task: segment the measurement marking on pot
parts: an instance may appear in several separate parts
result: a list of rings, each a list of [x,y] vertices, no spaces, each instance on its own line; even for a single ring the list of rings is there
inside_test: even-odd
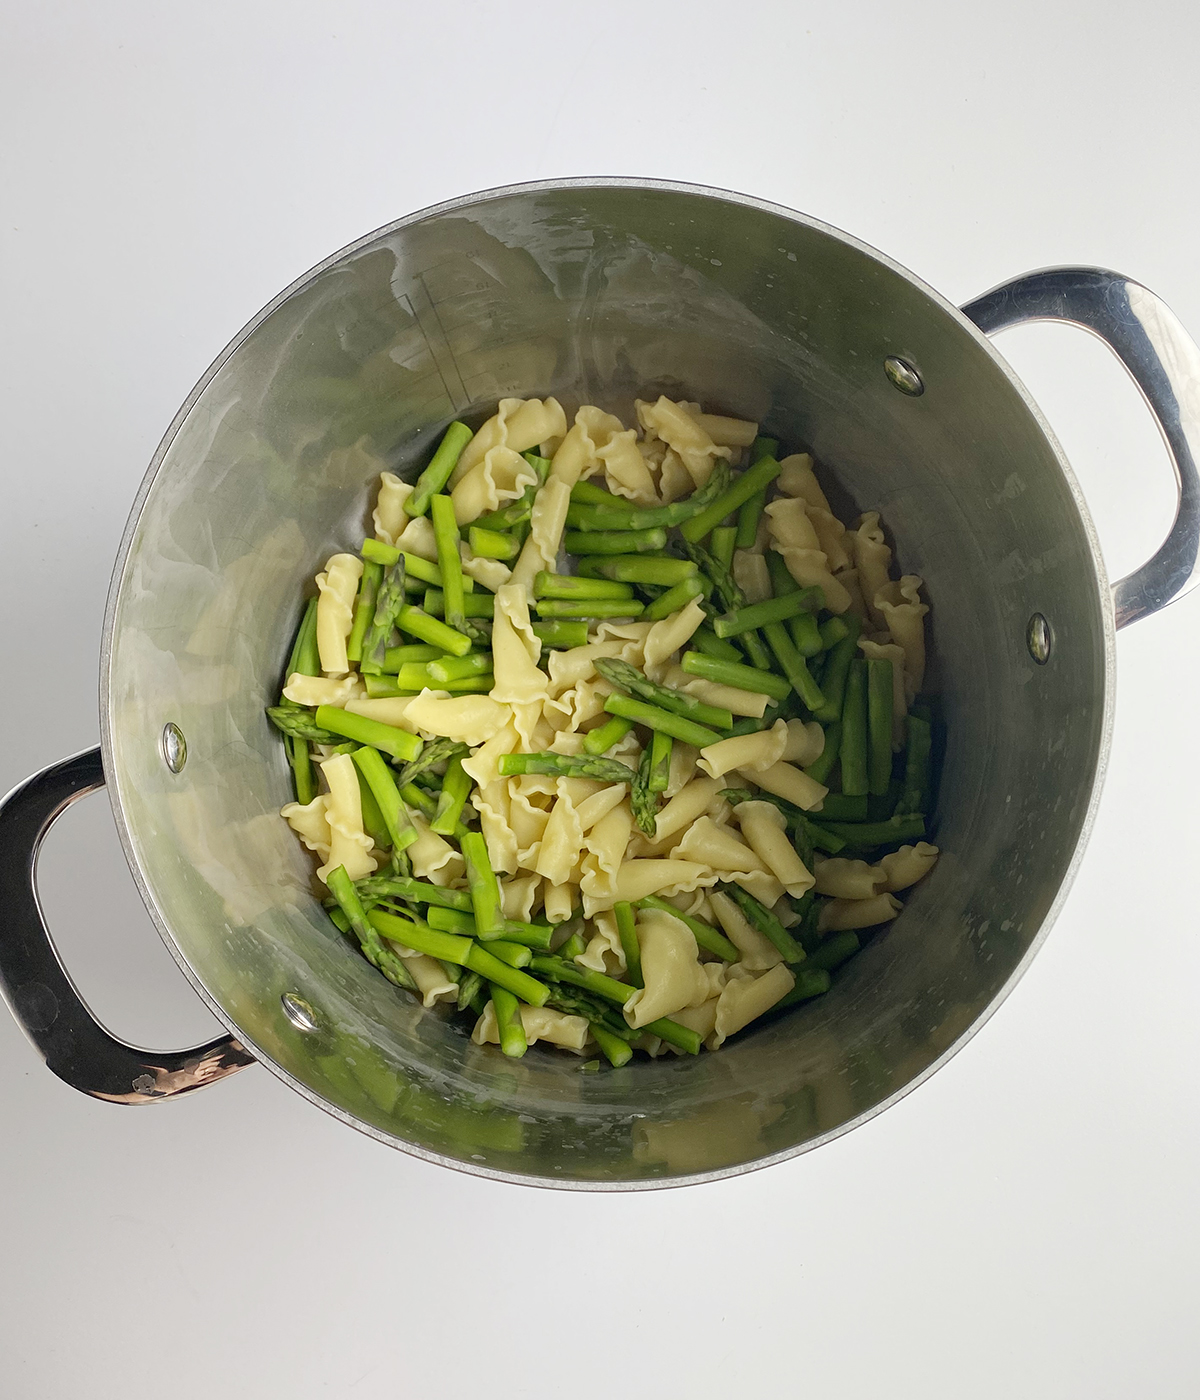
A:
[[[921,375],[912,364],[897,356],[887,356],[883,362],[885,373],[895,388],[909,396],[916,397],[924,394],[925,388]]]
[[[1035,613],[1030,618],[1027,629],[1027,644],[1031,657],[1040,665],[1044,665],[1049,660],[1052,644],[1052,636],[1049,624],[1043,614]]]
[[[181,771],[187,761],[187,745],[184,735],[176,724],[169,722],[164,727],[161,737],[161,748],[164,760],[171,772],[177,774]]]

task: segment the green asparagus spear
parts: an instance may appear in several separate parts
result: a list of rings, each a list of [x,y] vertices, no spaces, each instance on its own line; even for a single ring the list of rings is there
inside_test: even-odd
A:
[[[382,722],[351,713],[338,707],[322,705],[315,712],[316,723],[322,729],[351,740],[377,748],[401,761],[412,760],[421,751],[421,741],[417,736]]]
[[[581,558],[577,564],[579,573],[586,577],[601,577],[624,583],[671,587],[698,573],[698,567],[693,561],[662,557],[632,555],[600,556]]]
[[[588,636],[587,622],[575,621],[555,620],[557,621],[532,621],[532,629],[545,648],[558,649],[569,649],[587,644]]]
[[[472,639],[413,605],[402,606],[395,619],[395,626],[433,645],[440,646],[444,652],[457,656],[466,655],[472,648]]]
[[[694,721],[651,704],[620,694],[614,694],[606,697],[604,709],[607,713],[619,715],[651,729],[664,733],[700,749],[721,740],[722,735]]]
[[[362,658],[364,641],[373,618],[378,590],[383,578],[383,566],[367,560],[364,564],[358,596],[353,615],[352,627],[347,642],[347,659],[358,664]]]
[[[931,773],[931,726],[928,721],[911,712],[907,720],[908,733],[903,786],[894,814],[901,817],[929,811],[932,792]]]
[[[437,930],[412,918],[404,918],[375,908],[366,916],[373,928],[384,937],[420,953],[461,966],[466,966],[470,948],[475,946],[470,939]]]
[[[468,912],[472,909],[470,894],[466,891],[452,890],[414,879],[387,875],[368,876],[356,884],[362,899],[374,899],[393,897],[420,903]]]
[[[845,841],[846,845],[858,851],[872,850],[884,846],[905,844],[921,840],[925,835],[925,818],[921,813],[894,817],[887,820],[873,823],[851,823],[819,820],[817,824]]]
[[[797,650],[806,660],[818,656],[823,650],[820,629],[814,614],[804,612],[788,620],[786,625]]]
[[[729,515],[738,510],[749,498],[767,487],[779,473],[782,465],[772,457],[761,459],[734,481],[732,485],[704,509],[684,522],[680,527],[684,539],[694,544],[705,537]]]
[[[766,491],[762,490],[748,498],[739,509],[735,543],[736,549],[752,549],[756,541],[759,522],[763,514],[766,502]]]
[[[635,772],[627,765],[608,759],[586,755],[569,756],[552,753],[501,755],[498,760],[498,772],[500,776],[516,776],[531,773],[540,773],[552,776],[586,778],[606,783],[633,782]]]
[[[727,611],[734,611],[747,605],[745,595],[734,579],[729,569],[718,557],[698,544],[684,541],[684,548],[691,562],[696,564],[700,572],[710,580],[721,603]]]
[[[391,846],[391,836],[387,825],[383,819],[383,815],[372,791],[363,774],[359,770],[357,777],[359,788],[361,822],[363,830],[371,839],[375,847],[384,850]]]
[[[453,503],[449,496],[435,495],[429,501],[430,517],[433,525],[444,598],[444,614],[448,625],[461,632],[465,632],[466,614],[460,551],[460,535]],[[426,610],[431,611],[428,606],[428,592]]]
[[[464,617],[464,626],[468,619],[492,619],[494,615],[494,594],[485,592],[464,595],[463,601]],[[444,591],[431,587],[424,592],[421,606],[430,617],[444,618],[446,605]]]
[[[486,651],[459,657],[444,656],[425,663],[431,680],[441,684],[480,676],[492,672],[492,655]]]
[[[792,989],[775,1004],[774,1010],[782,1009],[823,994],[829,990],[831,979],[828,969],[802,967],[795,970],[796,981]]]
[[[380,674],[383,670],[387,646],[399,615],[405,608],[406,556],[402,556],[386,570],[378,588],[372,620],[362,643],[360,669],[365,673]]]
[[[721,684],[769,696],[779,701],[786,699],[791,692],[791,685],[786,679],[752,667],[725,661],[690,650],[682,657],[682,668],[689,674]]]
[[[387,648],[385,652],[383,672],[394,676],[403,665],[415,662],[425,664],[436,659],[447,657],[441,648],[424,643],[416,643]]]
[[[474,435],[472,430],[460,421],[454,421],[447,428],[432,459],[419,478],[404,507],[408,516],[415,517],[425,514],[430,507],[431,499],[444,488],[451,476],[465,447]]]
[[[669,1018],[661,1018],[648,1024],[643,1028],[646,1033],[656,1036],[688,1054],[698,1054],[702,1043],[701,1038],[697,1032],[676,1022]]]
[[[520,552],[521,542],[511,535],[473,525],[469,528],[468,540],[471,551],[476,557],[491,558],[506,561],[515,559]]]
[[[292,674],[320,675],[319,656],[316,643],[316,625],[317,599],[313,598],[308,600],[294,638],[293,645],[285,670],[283,681],[285,687]],[[281,697],[280,708],[297,708],[294,702]]]
[[[520,1005],[515,995],[500,986],[492,985],[490,989],[491,1000],[497,1024],[501,1051],[506,1057],[521,1058],[528,1048],[520,1011]]]
[[[861,943],[856,931],[845,931],[831,934],[808,956],[806,967],[816,970],[833,971],[860,950]]]
[[[627,508],[585,503],[573,500],[568,510],[567,522],[570,529],[589,533],[604,531],[641,531],[659,528],[665,529],[681,526],[699,515],[723,494],[729,481],[728,464],[718,458],[707,483],[687,498],[661,506]],[[587,549],[576,551],[567,545],[569,553],[587,553]]]
[[[660,527],[639,530],[627,529],[599,530],[587,533],[570,531],[565,535],[564,546],[569,554],[591,554],[622,555],[634,552],[653,553],[664,549],[666,542],[666,531]]]
[[[713,630],[718,637],[727,638],[761,627],[773,622],[784,621],[805,611],[813,612],[823,606],[823,593],[815,586],[755,604],[751,604],[716,618],[713,624]]]
[[[626,963],[627,975],[631,984],[637,987],[645,986],[641,966],[640,947],[636,930],[635,915],[632,903],[621,901],[613,907],[621,945]]]
[[[673,741],[670,736],[656,730],[652,736],[649,784],[649,790],[653,793],[661,793],[666,791],[669,783],[669,774]],[[654,831],[652,826],[649,834],[653,835]]]
[[[737,533],[737,526],[723,526],[712,530],[710,537],[710,545],[713,556],[718,559],[725,568],[731,568]]]
[[[668,617],[687,605],[692,599],[704,596],[705,588],[698,575],[687,578],[672,587],[662,594],[647,607],[642,615],[643,621],[658,621]]]
[[[570,498],[572,503],[597,505],[628,510],[634,510],[634,503],[623,497],[617,496],[589,481],[580,481],[571,488]]]
[[[893,665],[890,659],[869,659],[867,664],[868,791],[872,795],[881,796],[887,793],[892,771],[893,681],[892,675]]]
[[[825,697],[825,703],[814,715],[824,725],[841,719],[847,679],[851,663],[858,653],[858,638],[861,627],[859,619],[852,614],[846,614],[842,617],[848,633],[830,649],[827,668],[821,683],[821,688]]]
[[[612,685],[662,709],[717,729],[730,729],[734,720],[730,711],[706,704],[688,693],[652,682],[632,665],[617,658],[601,658],[594,661],[597,671]]]
[[[658,798],[651,786],[652,745],[648,744],[642,752],[637,771],[631,786],[630,802],[631,810],[638,828],[651,837],[655,835]]]
[[[533,955],[532,951],[528,946],[503,939],[496,939],[488,942],[488,951],[507,965],[512,967],[521,968],[529,966]]]
[[[467,746],[457,741],[445,738],[436,738],[424,742],[418,754],[399,770],[397,778],[400,787],[413,782],[422,774],[426,773],[436,766],[468,752]]]
[[[560,981],[582,988],[608,1000],[623,1005],[636,990],[634,986],[620,982],[604,974],[581,968],[552,954],[542,954],[534,957],[531,964],[532,971],[552,981]]]
[[[841,768],[843,793],[848,796],[865,796],[869,791],[867,741],[867,685],[866,662],[856,658],[851,664],[845,692],[842,714]]]
[[[480,833],[470,832],[460,838],[460,848],[466,864],[467,878],[478,937],[485,940],[502,937],[504,920],[497,879],[492,867],[485,839]]]
[[[591,1033],[604,1055],[614,1067],[618,1068],[626,1064],[632,1057],[633,1051],[629,1043],[603,1025],[593,1022],[591,1026]]]
[[[729,962],[736,961],[740,955],[737,947],[717,929],[708,923],[684,914],[668,901],[657,896],[649,896],[638,901],[637,908],[656,909],[669,914],[683,922],[692,932],[699,947]]]
[[[707,627],[701,627],[692,636],[690,643],[694,650],[712,657],[739,665],[744,664],[743,654],[733,643],[716,637]]]
[[[430,927],[468,937],[475,937],[477,932],[473,913],[431,905],[426,912],[426,921]]]
[[[594,619],[638,617],[645,611],[645,604],[635,599],[581,598],[576,600],[554,599],[545,599],[535,602],[538,617],[544,620],[573,619],[583,618]]]
[[[538,571],[534,581],[534,598],[569,600],[592,599],[626,600],[634,598],[633,589],[630,585],[605,579],[591,579],[576,575],[561,575],[546,571]]]
[[[721,885],[721,890],[736,902],[749,922],[767,937],[788,963],[802,962],[806,956],[804,950],[773,913],[735,882]]]
[[[867,821],[868,802],[865,796],[852,796],[841,793],[829,792],[823,800],[820,808],[811,813],[813,818],[823,822],[829,821],[859,823]]]
[[[557,950],[556,955],[566,961],[570,961],[578,957],[586,951],[586,943],[581,932],[576,929]]]
[[[538,1007],[545,1004],[550,989],[522,970],[510,967],[494,956],[478,942],[469,942],[465,965],[471,970],[477,972],[494,985],[499,985],[510,991],[521,1000]]]
[[[786,627],[780,621],[764,625],[764,634],[792,687],[804,705],[812,712],[824,704],[824,695],[810,673],[805,660],[796,648]]]
[[[419,834],[401,799],[399,790],[390,770],[376,748],[364,746],[356,749],[351,756],[360,774],[367,784],[376,802],[394,850],[403,852],[418,839]]]
[[[435,817],[429,826],[433,832],[445,836],[452,835],[460,823],[461,814],[473,783],[463,769],[461,756],[457,756],[451,760],[445,775]]]
[[[844,617],[835,615],[827,619],[818,626],[823,650],[830,650],[840,641],[849,635],[850,630]]]
[[[364,539],[361,551],[364,557],[389,567],[403,559],[405,570],[406,586],[423,593],[425,585],[442,588],[442,574],[437,564],[421,556],[409,553],[402,553],[399,549],[374,539]],[[463,583],[465,593],[474,591],[475,583],[469,576],[464,576]]]
[[[605,754],[634,727],[632,721],[614,715],[603,725],[589,731],[584,735],[583,748],[587,754],[598,756]]]
[[[328,873],[326,882],[350,928],[358,939],[365,957],[386,977],[396,985],[411,990],[416,990],[416,984],[399,956],[384,946],[379,934],[368,918],[356,888],[342,865]]]
[[[272,724],[284,735],[317,744],[337,744],[339,736],[316,723],[313,711],[307,709],[278,706],[267,708],[266,713]]]
[[[459,983],[457,1003],[460,1009],[470,1009],[478,1015],[482,1014],[490,997],[490,989],[482,977],[469,969],[464,971]]]

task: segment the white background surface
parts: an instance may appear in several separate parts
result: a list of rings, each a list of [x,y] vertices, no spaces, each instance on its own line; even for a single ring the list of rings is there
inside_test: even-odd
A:
[[[924,1088],[867,1126],[803,1159],[717,1186],[625,1197],[554,1194],[490,1184],[418,1163],[337,1125],[256,1067],[178,1105],[123,1111],[78,1096],[46,1072],[7,1014],[0,1017],[0,1390],[6,1400],[378,1397],[717,1397],[793,1393],[847,1400],[1192,1397],[1200,1391],[1196,1285],[1200,970],[1192,876],[1200,843],[1196,709],[1200,596],[1122,634],[1116,739],[1103,811],[1074,893],[1031,972],[981,1035]],[[401,214],[470,189],[561,174],[646,174],[736,188],[808,211],[881,247],[958,302],[1026,269],[1058,262],[1100,262],[1144,280],[1200,333],[1195,58],[1200,22],[1183,4],[765,3],[480,4],[124,3],[8,6],[1,49],[0,376],[3,711],[0,787],[97,739],[96,673],[104,595],[127,508],[161,433],[214,354],[277,290],[340,245]],[[139,906],[101,796],[72,811],[47,843],[42,888],[65,959],[112,1028],[146,1044],[179,1045],[212,1027]],[[1001,344],[1053,421],[1090,497],[1114,577],[1139,564],[1165,532],[1172,501],[1163,453],[1139,400],[1099,345],[1062,328],[1033,328]]]

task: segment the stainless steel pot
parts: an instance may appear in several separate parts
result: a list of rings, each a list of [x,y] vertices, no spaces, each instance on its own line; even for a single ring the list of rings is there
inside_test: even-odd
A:
[[[0,903],[10,915],[0,942],[0,974],[11,1009],[53,1071],[82,1091],[120,1103],[147,1103],[194,1089],[258,1059],[305,1097],[382,1141],[445,1165],[519,1182],[611,1191],[713,1179],[791,1157],[863,1122],[925,1079],[975,1032],[1026,968],[1067,892],[1096,808],[1112,722],[1115,629],[1166,604],[1197,583],[1200,352],[1160,300],[1142,286],[1100,269],[1058,269],[1026,276],[958,310],[886,257],[807,216],[731,193],[639,180],[571,180],[488,191],[405,218],[338,253],[282,293],[220,355],[169,428],[137,497],[113,576],[102,657],[102,748],[43,771],[9,795],[0,811]],[[784,442],[809,444],[855,503],[883,510],[905,569],[925,576],[933,609],[933,686],[940,694],[949,731],[936,833],[944,857],[892,928],[851,964],[828,996],[712,1055],[581,1074],[577,1061],[536,1053],[511,1063],[469,1043],[459,1026],[403,998],[336,934],[309,892],[309,863],[276,813],[290,792],[283,754],[262,713],[275,692],[301,589],[334,545],[356,548],[380,460],[414,469],[448,418],[488,412],[500,396],[548,393],[628,411],[633,394],[662,391],[762,422]],[[38,841],[68,803],[107,782],[125,852],[149,911],[177,961],[231,1035],[192,1051],[155,1055],[119,1043],[92,1018],[58,961],[35,898]],[[1102,336],[1120,356],[1159,419],[1176,467],[1180,508],[1169,538],[1150,562],[1110,591],[1084,500],[1046,422],[984,333],[1022,320],[1070,320]]]

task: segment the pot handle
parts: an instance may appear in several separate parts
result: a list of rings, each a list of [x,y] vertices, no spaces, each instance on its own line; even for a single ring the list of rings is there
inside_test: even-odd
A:
[[[159,1053],[141,1050],[116,1039],[93,1017],[57,956],[37,895],[36,869],[40,843],[56,820],[74,801],[105,786],[99,749],[92,749],[44,769],[14,789],[0,803],[0,906],[6,914],[0,937],[0,989],[19,1024],[52,1071],[72,1087],[99,1099],[125,1104],[152,1103],[202,1087],[254,1062],[247,1050],[230,1035],[191,1050]]]
[[[1142,285],[1107,269],[1064,266],[1033,272],[991,290],[963,306],[962,312],[987,334],[1023,323],[1047,320],[1067,321],[1096,335],[1112,349],[1142,393],[1165,439],[1179,491],[1176,518],[1164,542],[1149,561],[1112,587],[1116,628],[1124,627],[1186,595],[1200,583],[1200,476],[1196,470],[1200,451],[1200,349],[1165,303]]]

